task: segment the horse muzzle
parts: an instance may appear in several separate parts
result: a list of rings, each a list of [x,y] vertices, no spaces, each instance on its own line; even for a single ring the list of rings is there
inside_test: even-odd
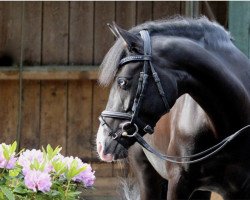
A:
[[[100,159],[106,162],[110,162],[127,157],[127,147],[129,147],[131,142],[131,140],[126,140],[124,136],[123,138],[122,135],[119,139],[115,139],[114,137],[120,135],[121,135],[122,131],[120,127],[117,132],[112,134],[111,138],[109,135],[110,130],[107,127],[100,125],[98,131],[96,141],[97,152],[99,156]]]

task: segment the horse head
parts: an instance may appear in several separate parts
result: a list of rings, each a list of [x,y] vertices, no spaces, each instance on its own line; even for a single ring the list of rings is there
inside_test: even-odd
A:
[[[100,77],[100,82],[105,85],[112,81],[112,85],[109,97],[105,111],[101,113],[100,120],[101,124],[97,134],[97,150],[101,159],[105,161],[111,161],[126,157],[128,148],[136,142],[134,135],[139,134],[142,136],[147,133],[153,133],[153,128],[161,116],[168,111],[173,104],[176,98],[176,83],[170,74],[163,77],[159,77],[153,66],[159,64],[160,58],[159,52],[146,31],[142,31],[136,34],[122,29],[115,24],[109,26],[118,39],[115,44],[107,54],[102,64],[102,71]],[[163,89],[168,87],[168,93],[167,98]],[[162,85],[161,79],[164,79],[164,87]]]

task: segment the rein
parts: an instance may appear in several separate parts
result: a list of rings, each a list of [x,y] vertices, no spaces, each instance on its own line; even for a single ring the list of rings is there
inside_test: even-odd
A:
[[[106,127],[109,131],[109,136],[111,136],[114,140],[120,137],[136,138],[135,139],[141,146],[161,159],[174,163],[180,164],[189,163],[196,163],[204,160],[212,156],[221,150],[231,141],[237,136],[245,130],[250,127],[250,124],[244,127],[233,134],[229,136],[217,144],[202,152],[188,156],[179,156],[181,157],[164,155],[150,146],[138,132],[140,127],[145,133],[153,134],[154,130],[151,126],[140,120],[138,116],[142,101],[144,97],[147,86],[147,81],[149,74],[152,74],[159,93],[164,104],[166,112],[169,112],[170,107],[165,94],[160,80],[157,73],[154,68],[151,62],[151,53],[152,55],[150,35],[147,30],[143,30],[139,32],[144,43],[144,55],[140,55],[130,56],[123,58],[120,62],[120,67],[130,62],[144,62],[143,68],[138,81],[138,85],[134,101],[132,108],[132,114],[123,112],[110,111],[106,110],[102,112],[99,118],[101,125]],[[119,132],[113,130],[106,121],[105,118],[112,118],[122,120],[130,120],[124,124]],[[126,125],[132,125],[136,130],[130,135],[126,130]],[[193,160],[182,161],[182,159],[195,159]]]
[[[152,153],[156,156],[163,160],[168,161],[172,163],[181,164],[190,164],[200,162],[212,156],[217,153],[221,150],[231,141],[237,136],[247,129],[250,128],[250,125],[247,125],[242,128],[215,145],[201,152],[188,156],[171,156],[165,155],[156,150],[152,147],[145,141],[143,137],[138,134],[135,135],[135,137],[138,143],[144,148],[148,151]],[[190,159],[192,158],[195,160],[181,161],[179,160],[184,159]],[[199,157],[201,158],[196,158]]]

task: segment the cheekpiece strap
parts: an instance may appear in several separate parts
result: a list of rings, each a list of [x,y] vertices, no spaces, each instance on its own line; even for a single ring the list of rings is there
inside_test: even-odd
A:
[[[150,57],[152,53],[151,46],[151,42],[149,32],[146,30],[141,30],[140,33],[142,40],[143,38],[144,44],[144,54],[145,56],[150,55]]]

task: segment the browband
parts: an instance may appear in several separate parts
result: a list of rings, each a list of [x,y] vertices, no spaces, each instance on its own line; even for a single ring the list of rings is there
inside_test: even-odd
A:
[[[146,61],[150,61],[151,60],[151,56],[149,55],[137,55],[135,56],[129,56],[122,59],[121,60],[119,64],[121,66],[122,66],[130,62]]]

